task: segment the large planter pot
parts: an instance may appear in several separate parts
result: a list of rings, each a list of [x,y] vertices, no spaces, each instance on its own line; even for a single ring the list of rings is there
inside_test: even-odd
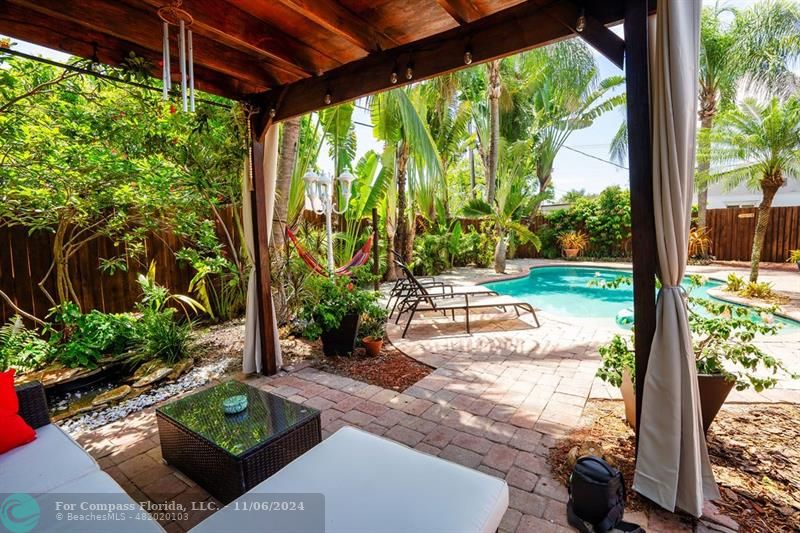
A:
[[[698,379],[704,434],[709,428],[729,394],[735,385],[735,381],[727,381],[722,375],[715,375],[699,374]]]
[[[379,338],[367,336],[369,337],[363,337],[362,342],[366,351],[367,355],[371,357],[375,357],[379,355],[381,351],[383,344],[383,338]]]
[[[577,257],[580,250],[578,249],[564,249],[563,251],[565,255],[565,257],[569,258],[573,258]]]
[[[725,380],[722,375],[715,375],[699,374],[698,381],[704,434],[706,433],[735,384],[735,382]],[[626,421],[635,431],[636,427],[636,417],[635,394],[631,377],[628,371],[623,371],[623,380],[620,388],[625,406]]]
[[[343,355],[351,355],[354,349],[360,318],[360,314],[355,313],[344,316],[338,329],[324,332],[321,336],[323,352],[326,356]]]

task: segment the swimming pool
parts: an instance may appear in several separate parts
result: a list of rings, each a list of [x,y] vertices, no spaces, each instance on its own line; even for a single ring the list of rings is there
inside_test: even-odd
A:
[[[501,294],[514,296],[530,303],[543,310],[554,314],[574,317],[607,319],[610,326],[616,326],[615,318],[621,310],[633,307],[633,288],[629,285],[621,285],[615,288],[591,287],[589,281],[596,280],[612,281],[621,276],[631,276],[631,271],[605,268],[561,266],[532,268],[528,276],[511,280],[486,283],[485,285]],[[707,279],[704,285],[693,290],[691,295],[719,301],[708,294],[709,289],[722,286],[722,282]],[[776,322],[783,324],[782,330],[800,330],[800,323],[780,317],[775,317]],[[684,286],[688,286],[688,278],[684,278]]]

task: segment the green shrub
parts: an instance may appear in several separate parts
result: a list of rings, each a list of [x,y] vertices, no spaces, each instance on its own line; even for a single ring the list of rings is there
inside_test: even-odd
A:
[[[734,273],[729,273],[726,280],[725,290],[731,292],[739,292],[743,287],[745,283],[744,279],[740,276]]]
[[[143,362],[158,358],[170,365],[175,363],[188,355],[191,326],[190,322],[181,322],[175,319],[175,309],[167,308],[161,311],[148,311],[143,314],[137,325],[136,331],[137,335],[135,352],[135,361]]]
[[[52,309],[48,316],[54,323],[46,328],[50,335],[49,341],[59,361],[67,367],[81,367],[94,368],[104,355],[118,355],[124,353],[131,347],[136,336],[133,316],[129,314],[108,314],[95,310],[84,314],[73,302],[68,302]]]
[[[333,330],[339,327],[343,318],[352,313],[361,315],[368,310],[378,301],[379,296],[378,292],[358,287],[368,283],[369,273],[362,268],[356,271],[354,278],[346,276],[312,276],[306,279],[302,304],[298,317],[302,324],[302,334],[313,341],[318,338],[325,332]]]
[[[741,288],[738,294],[746,298],[763,299],[767,300],[775,297],[772,284],[767,282],[749,282]]]
[[[689,321],[697,372],[701,374],[723,375],[728,381],[734,382],[737,390],[744,390],[751,387],[759,392],[776,385],[778,372],[782,372],[794,379],[798,378],[779,361],[753,343],[757,335],[776,335],[781,326],[765,322],[754,320],[752,308],[720,304],[708,299],[689,296]],[[622,371],[627,370],[634,376],[633,335],[627,339],[617,334],[609,343],[599,349],[603,362],[597,373],[598,377],[615,386],[620,386]],[[690,290],[702,285],[704,280],[699,276],[691,276]],[[616,281],[603,285],[607,287],[619,286]]]
[[[593,257],[624,257],[628,255],[627,247],[630,237],[630,193],[617,186],[607,188],[594,198],[580,198],[568,208],[549,213],[545,217],[546,223],[556,235],[571,231],[583,231],[589,236],[589,244],[583,255]],[[549,242],[549,237],[547,243],[543,238],[543,248],[547,249],[547,256],[552,255],[552,249],[555,245]]]
[[[26,328],[20,316],[14,316],[4,325],[0,329],[0,372],[12,368],[24,371],[34,369],[50,360],[53,355],[53,348],[33,330]]]
[[[386,324],[388,317],[388,310],[383,306],[378,303],[372,303],[362,315],[361,321],[359,327],[359,336],[362,338],[367,337],[371,337],[375,339],[384,339],[386,328]]]
[[[471,227],[470,231],[462,235],[460,240],[458,249],[454,255],[453,262],[454,266],[463,266],[474,265],[480,268],[485,268],[492,264],[495,244],[490,231],[480,232]]]
[[[448,248],[450,234],[423,234],[417,236],[414,241],[414,248],[413,259],[410,265],[414,273],[418,275],[436,275],[450,268]]]

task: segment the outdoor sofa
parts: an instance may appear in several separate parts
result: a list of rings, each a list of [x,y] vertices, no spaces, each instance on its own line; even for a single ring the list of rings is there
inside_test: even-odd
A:
[[[218,511],[190,531],[214,533],[249,531],[271,531],[268,513],[257,514],[242,512],[245,502],[271,500],[306,494],[321,494],[324,499],[324,530],[329,533],[447,531],[490,533],[496,531],[508,506],[509,496],[506,482],[478,471],[428,455],[392,441],[351,427],[344,427],[224,508]],[[100,469],[94,459],[57,426],[50,423],[44,389],[38,382],[17,386],[21,417],[36,430],[37,438],[32,442],[0,455],[0,493],[28,493],[43,502],[49,495],[69,493],[113,495],[116,501],[137,505],[112,478]],[[144,521],[82,524],[78,531],[148,532],[164,530],[153,519]],[[257,526],[252,527],[254,516]]]

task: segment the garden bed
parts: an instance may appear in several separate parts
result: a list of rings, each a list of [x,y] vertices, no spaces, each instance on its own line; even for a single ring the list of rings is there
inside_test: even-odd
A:
[[[284,367],[292,367],[302,365],[309,365],[320,370],[396,391],[403,391],[431,373],[433,369],[403,354],[388,343],[384,343],[381,353],[375,357],[368,357],[363,348],[356,348],[352,356],[327,357],[323,355],[321,341],[311,341],[297,337],[282,335],[281,340]]]
[[[708,434],[708,444],[712,467],[722,495],[720,500],[714,503],[722,513],[734,519],[742,531],[765,532],[800,530],[800,451],[797,447],[800,431],[796,422],[800,417],[800,407],[786,404],[747,405],[726,405],[718,415]],[[601,445],[606,459],[623,472],[628,490],[627,510],[656,510],[656,506],[631,490],[634,470],[635,442],[633,431],[623,422],[624,408],[621,401],[594,401],[587,404],[584,416],[588,424],[575,430],[551,449],[549,465],[565,484],[574,463],[575,447],[584,448],[590,443]]]

